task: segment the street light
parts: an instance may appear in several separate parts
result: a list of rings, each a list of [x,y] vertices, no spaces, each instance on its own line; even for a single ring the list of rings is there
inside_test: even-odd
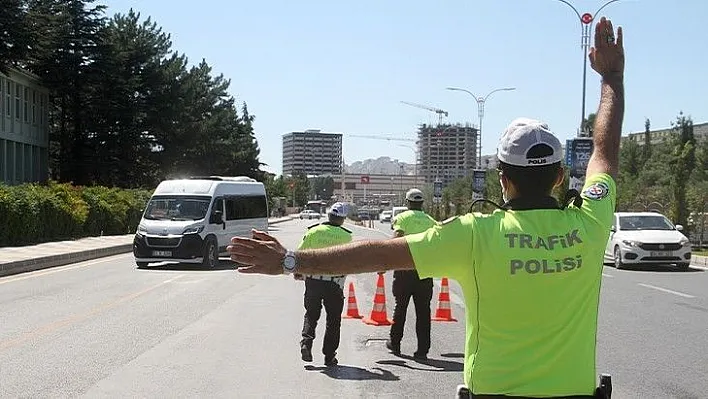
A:
[[[583,125],[585,120],[586,88],[587,62],[587,57],[590,45],[590,38],[591,24],[593,21],[595,16],[598,15],[601,10],[610,4],[621,0],[610,0],[600,7],[594,14],[586,13],[582,14],[571,4],[565,0],[557,0],[569,6],[575,12],[579,19],[581,26],[581,47],[583,50],[583,72],[582,95],[582,112],[580,124],[579,133],[583,133]]]
[[[477,143],[477,169],[481,168],[482,146],[481,136],[482,132],[482,122],[484,115],[484,107],[485,103],[491,94],[501,91],[512,91],[516,89],[515,87],[499,88],[493,90],[483,97],[479,97],[474,94],[470,91],[466,89],[452,87],[448,87],[447,90],[455,91],[459,91],[466,92],[474,98],[478,105],[478,111],[479,125]]]
[[[411,146],[403,144],[399,144],[399,146],[405,147],[410,149],[414,151],[414,184],[417,188],[418,177],[417,173],[418,155],[418,150],[415,148]]]

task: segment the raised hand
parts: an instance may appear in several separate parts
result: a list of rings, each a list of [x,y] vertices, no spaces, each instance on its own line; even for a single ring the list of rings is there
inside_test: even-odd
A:
[[[275,237],[271,236],[264,232],[253,230],[251,238],[236,237],[232,238],[231,243],[227,248],[231,258],[234,262],[247,266],[238,269],[239,272],[275,275],[283,274],[283,269],[282,262],[287,250],[279,243]]]
[[[594,46],[590,48],[589,54],[589,58],[592,68],[604,78],[614,76],[623,78],[625,59],[623,45],[623,32],[621,27],[618,27],[616,39],[611,21],[602,16],[595,28]]]

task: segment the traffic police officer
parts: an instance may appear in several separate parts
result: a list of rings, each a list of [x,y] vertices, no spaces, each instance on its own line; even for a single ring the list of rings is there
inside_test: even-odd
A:
[[[304,304],[305,309],[304,322],[302,331],[301,352],[302,360],[308,362],[312,361],[312,346],[315,336],[316,327],[321,314],[323,304],[326,311],[326,327],[323,342],[322,352],[325,358],[325,366],[337,365],[336,351],[339,345],[340,339],[341,316],[344,304],[344,296],[343,292],[346,275],[296,275],[295,279],[304,279],[305,283]],[[347,243],[352,241],[351,231],[342,226],[347,214],[347,205],[338,201],[331,208],[328,214],[328,221],[310,226],[297,249],[306,249],[323,248],[335,245]]]
[[[466,310],[466,326],[464,380],[466,386],[458,391],[462,398],[504,397],[609,398],[611,393],[610,380],[596,386],[597,321],[604,252],[616,208],[620,142],[624,112],[624,53],[621,27],[615,39],[613,25],[603,17],[596,26],[595,43],[589,54],[591,66],[601,77],[601,96],[593,132],[593,152],[586,167],[586,180],[581,193],[569,192],[575,200],[559,202],[550,194],[564,181],[562,144],[545,123],[525,118],[514,120],[503,134],[498,145],[499,177],[505,204],[491,214],[471,213],[442,222],[423,232],[389,240],[360,241],[323,250],[289,250],[265,232],[253,231],[253,238],[234,237],[228,249],[234,261],[245,265],[238,272],[274,275],[288,273],[359,274],[390,270],[414,269],[423,277],[449,277],[457,281],[463,290]]]
[[[411,298],[413,298],[416,315],[416,325],[417,349],[414,353],[414,358],[425,359],[430,348],[431,342],[431,311],[430,307],[433,294],[433,278],[420,279],[416,270],[396,270],[393,274],[392,292],[395,299],[395,305],[392,325],[390,331],[390,337],[386,344],[387,348],[395,354],[400,354],[400,345],[403,335],[408,306]],[[423,211],[423,193],[418,189],[412,188],[406,194],[406,203],[408,210],[397,215],[393,223],[394,237],[400,237],[425,231],[436,224],[435,220]]]

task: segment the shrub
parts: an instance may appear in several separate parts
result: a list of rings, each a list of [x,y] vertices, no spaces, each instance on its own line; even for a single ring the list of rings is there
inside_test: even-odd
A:
[[[33,184],[26,184],[15,186],[0,185],[0,246],[15,246],[101,235],[129,234],[135,231],[143,211],[152,191],[140,190],[130,190],[102,187],[79,187],[50,181],[47,185]]]

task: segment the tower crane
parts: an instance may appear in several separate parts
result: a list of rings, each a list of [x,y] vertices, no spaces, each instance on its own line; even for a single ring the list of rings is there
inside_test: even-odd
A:
[[[369,135],[365,135],[347,134],[348,137],[355,137],[372,139],[385,140],[401,141],[416,142],[416,140],[414,139],[395,137],[377,136]]]
[[[439,120],[439,126],[443,124],[442,123],[443,115],[448,118],[448,112],[444,110],[437,108],[425,105],[418,104],[404,101],[401,101],[401,103],[418,108],[424,109],[435,113],[438,114]]]

